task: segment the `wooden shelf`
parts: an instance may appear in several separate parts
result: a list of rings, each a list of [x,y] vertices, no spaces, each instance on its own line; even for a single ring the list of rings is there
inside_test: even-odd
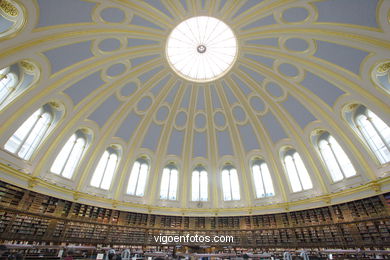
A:
[[[180,235],[193,234],[214,236],[215,235],[225,235],[234,236],[234,241],[231,245],[263,248],[282,247],[299,247],[303,244],[307,247],[349,248],[360,247],[384,247],[390,245],[390,218],[389,214],[390,200],[390,194],[386,194],[356,201],[321,208],[284,213],[248,216],[206,217],[170,216],[126,212],[98,207],[64,200],[21,189],[0,181],[0,240],[41,241],[99,244],[113,243],[127,245],[156,245],[152,235]]]

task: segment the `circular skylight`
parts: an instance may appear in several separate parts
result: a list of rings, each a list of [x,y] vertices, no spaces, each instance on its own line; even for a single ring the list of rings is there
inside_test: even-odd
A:
[[[223,22],[213,17],[201,16],[188,19],[179,24],[171,33],[168,39],[166,52],[169,63],[174,70],[181,76],[189,80],[199,82],[205,82],[214,80],[225,74],[232,66],[237,54],[237,43],[236,38],[232,30]]]

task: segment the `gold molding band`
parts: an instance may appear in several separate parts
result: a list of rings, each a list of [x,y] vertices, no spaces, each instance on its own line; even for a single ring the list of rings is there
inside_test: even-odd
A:
[[[374,194],[368,194],[351,199],[346,200],[342,198],[358,192],[368,191],[372,191],[376,194],[382,194],[389,191],[381,188],[384,186],[390,184],[390,176],[369,182],[364,185],[333,193],[296,201],[286,202],[261,206],[230,208],[217,209],[219,208],[208,209],[194,208],[180,208],[153,206],[129,202],[125,202],[96,196],[62,187],[52,183],[47,182],[39,178],[28,175],[0,162],[0,170],[3,174],[7,174],[24,181],[28,184],[23,185],[4,180],[14,185],[55,197],[69,200],[69,196],[73,198],[73,203],[82,198],[91,201],[91,203],[102,203],[112,205],[111,208],[116,208],[120,206],[130,208],[132,212],[139,212],[144,213],[146,209],[150,213],[158,213],[158,211],[170,212],[172,215],[194,213],[195,215],[199,213],[205,216],[205,212],[211,216],[228,214],[245,215],[260,214],[255,211],[264,210],[277,210],[274,212],[280,212],[279,209],[284,209],[284,212],[289,212],[295,206],[310,205],[317,202],[322,202],[328,205],[338,204],[341,202],[347,202],[372,196]],[[48,190],[55,191],[59,193],[55,195],[35,190],[38,185]],[[302,209],[307,209],[321,207],[318,205],[312,205],[311,207],[299,208]],[[125,211],[129,210],[120,209]],[[108,206],[103,207],[110,208]],[[334,201],[334,199],[339,199]]]

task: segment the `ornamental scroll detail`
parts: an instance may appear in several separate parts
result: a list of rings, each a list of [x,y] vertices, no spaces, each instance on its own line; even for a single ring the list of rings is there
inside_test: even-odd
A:
[[[29,72],[33,72],[35,68],[34,65],[27,61],[21,61],[20,63],[21,67],[25,69],[25,70]]]
[[[6,14],[10,16],[15,17],[19,14],[18,9],[11,3],[5,0],[0,0],[0,9]]]
[[[377,73],[382,74],[386,74],[390,69],[390,62],[386,62],[386,63],[380,65],[377,69]]]

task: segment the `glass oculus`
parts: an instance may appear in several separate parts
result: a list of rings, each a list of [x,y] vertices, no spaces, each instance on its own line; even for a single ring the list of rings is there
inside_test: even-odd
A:
[[[232,67],[237,55],[237,40],[232,30],[223,22],[215,18],[206,16],[199,16],[185,20],[174,28],[168,38],[166,48],[166,53],[168,61],[173,70],[182,77],[188,80],[198,82],[208,82],[216,79],[222,76]]]

